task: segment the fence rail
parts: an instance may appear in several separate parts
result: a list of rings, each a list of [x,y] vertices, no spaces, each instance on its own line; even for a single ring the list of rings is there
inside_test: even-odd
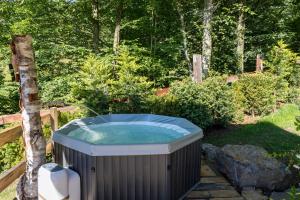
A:
[[[0,125],[11,123],[19,123],[12,127],[0,131],[0,147],[6,144],[14,141],[22,136],[22,128],[21,123],[22,119],[21,114],[14,114],[10,115],[6,115],[0,116]],[[58,129],[58,119],[59,113],[66,112],[75,112],[77,108],[76,107],[68,106],[69,107],[58,108],[54,107],[47,110],[41,110],[41,119],[44,125],[46,124],[50,124],[52,133]],[[0,174],[0,193],[18,178],[25,172],[26,163],[25,159],[15,166],[8,170]],[[46,153],[51,153],[52,149],[52,143],[53,142],[49,141],[46,147]]]

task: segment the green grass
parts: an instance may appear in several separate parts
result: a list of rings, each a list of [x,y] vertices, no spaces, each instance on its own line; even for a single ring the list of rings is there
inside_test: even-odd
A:
[[[230,131],[225,131],[225,134],[209,136],[205,138],[204,142],[211,143],[218,146],[222,146],[226,144],[250,144],[260,146],[264,148],[270,152],[284,152],[294,150],[300,150],[300,132],[296,131],[295,120],[295,116],[300,116],[300,112],[299,107],[293,104],[283,105],[279,110],[272,114],[262,118],[255,124],[242,125],[238,128]]]
[[[8,187],[3,191],[0,194],[0,199],[3,200],[1,199],[6,200],[13,200],[15,198],[16,194],[16,188],[18,181],[18,179],[15,181]]]

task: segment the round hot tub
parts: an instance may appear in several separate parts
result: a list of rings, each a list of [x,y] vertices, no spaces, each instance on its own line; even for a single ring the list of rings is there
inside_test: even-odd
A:
[[[200,142],[203,135],[202,130],[198,127],[185,119],[165,116],[146,114],[114,114],[76,120],[72,121],[53,134],[55,162],[65,167],[68,167],[79,173],[81,180],[81,199],[106,200],[130,199],[152,200],[159,199],[164,200],[181,198],[184,194],[196,184],[200,178],[200,161],[201,151]]]

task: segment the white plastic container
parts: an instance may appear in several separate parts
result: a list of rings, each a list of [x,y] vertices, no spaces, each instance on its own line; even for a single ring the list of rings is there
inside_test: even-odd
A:
[[[39,200],[80,200],[80,179],[78,174],[72,170],[63,168],[58,165],[59,164],[53,163],[48,163],[41,166],[38,173],[38,186]]]

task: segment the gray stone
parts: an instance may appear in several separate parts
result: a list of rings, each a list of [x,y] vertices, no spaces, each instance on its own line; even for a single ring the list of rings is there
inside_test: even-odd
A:
[[[268,197],[263,195],[262,191],[261,190],[257,190],[243,189],[242,194],[241,192],[242,196],[246,199],[244,200],[268,200]]]
[[[211,162],[215,162],[216,160],[217,155],[219,154],[221,150],[220,148],[215,146],[211,144],[205,143],[202,144],[202,149],[204,153],[207,160]]]
[[[226,175],[235,186],[242,188],[247,187],[251,187],[260,188],[273,191],[273,190],[277,190],[281,191],[288,188],[290,184],[291,177],[291,173],[286,165],[273,158],[268,155],[267,151],[262,148],[251,145],[225,145],[217,154],[215,158],[216,160],[217,169]]]

